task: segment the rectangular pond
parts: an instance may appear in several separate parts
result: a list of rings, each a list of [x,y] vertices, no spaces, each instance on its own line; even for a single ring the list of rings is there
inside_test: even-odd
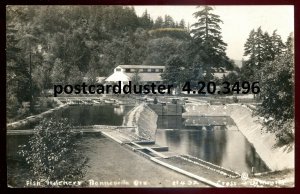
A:
[[[197,123],[202,126],[194,126],[187,124],[187,120],[192,120],[196,117],[189,117],[183,118],[180,116],[160,116],[158,119],[158,129],[156,135],[156,143],[162,146],[169,146],[170,150],[178,153],[190,155],[233,170],[235,171],[251,173],[252,171],[256,173],[261,172],[269,171],[269,169],[256,152],[254,147],[250,144],[242,133],[236,127],[234,131],[230,125],[230,127],[224,126],[215,126],[213,125],[205,126],[206,120],[202,123]],[[216,117],[216,121],[220,120],[220,117]],[[231,121],[226,118],[225,117],[226,122]],[[213,118],[209,119],[213,121]]]

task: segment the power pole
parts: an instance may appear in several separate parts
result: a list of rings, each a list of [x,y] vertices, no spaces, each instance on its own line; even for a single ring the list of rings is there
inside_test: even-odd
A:
[[[32,114],[33,110],[33,101],[32,86],[32,74],[31,59],[31,52],[30,50],[29,63],[29,74],[30,74],[29,78],[30,86],[29,84],[30,88],[30,111]]]

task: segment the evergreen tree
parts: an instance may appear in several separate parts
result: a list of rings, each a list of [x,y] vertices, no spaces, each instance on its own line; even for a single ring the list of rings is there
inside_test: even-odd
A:
[[[244,65],[245,65],[242,69],[242,73],[246,75],[242,76],[250,78],[248,79],[254,81],[259,81],[261,77],[260,70],[262,69],[266,62],[271,61],[272,61],[278,56],[280,56],[284,49],[284,45],[281,40],[280,36],[276,34],[276,31],[274,31],[271,37],[267,32],[263,32],[260,26],[255,32],[254,28],[250,33],[248,38],[244,46],[244,56],[248,56],[248,60],[246,60]]]
[[[193,53],[194,59],[197,54],[198,58],[202,60],[201,62],[198,62],[198,66],[201,65],[207,76],[211,78],[211,67],[222,67],[228,59],[225,52],[227,44],[223,42],[221,34],[221,28],[219,24],[223,22],[218,15],[211,13],[213,8],[209,6],[204,6],[204,8],[192,14],[199,20],[191,26],[194,28],[190,31],[193,37],[192,49],[194,50]]]
[[[65,75],[65,71],[66,71],[65,67],[67,66],[64,66],[62,60],[58,58],[55,61],[53,68],[51,72],[51,78],[54,84],[64,84],[67,80],[66,76]]]
[[[278,56],[272,61],[267,61],[261,70],[261,74],[262,72],[260,87],[261,85],[261,90],[260,94],[262,103],[258,108],[256,113],[261,116],[268,120],[265,124],[267,131],[270,131],[276,134],[280,141],[280,143],[286,144],[294,141],[294,75],[294,61],[293,44],[289,44],[288,42],[293,42],[292,36],[290,36],[287,42],[288,47],[287,51]]]
[[[139,18],[139,24],[140,24],[139,26],[145,29],[149,29],[152,28],[153,24],[153,21],[147,11],[146,9],[142,16],[143,17]]]
[[[178,86],[180,87],[183,82],[186,81],[186,64],[179,55],[173,55],[167,60],[166,64],[166,68],[165,71],[162,75],[162,77],[165,81],[174,85],[177,87]]]
[[[182,19],[179,24],[180,29],[181,28],[185,28],[185,21],[186,20]]]
[[[273,47],[271,38],[268,32],[264,32],[263,37],[263,42],[262,40],[263,48],[263,53],[262,62],[266,61],[270,61],[274,59]]]
[[[277,34],[277,30],[274,30],[272,35],[271,38],[272,46],[273,56],[272,60],[277,56],[281,55],[283,52],[285,48],[285,46],[283,42],[282,41],[281,36]]]
[[[17,31],[14,26],[10,25],[12,26],[7,26],[6,33],[7,44],[6,45],[6,86],[7,90],[6,95],[7,109],[7,113],[8,117],[11,117],[17,114],[17,112],[20,107],[20,103],[23,99],[18,94],[18,90],[19,90],[22,83],[23,82],[27,83],[28,79],[27,78],[27,73],[26,69],[24,65],[21,65],[21,60],[19,55],[21,51],[21,50],[17,45],[19,41],[15,34]],[[28,92],[25,90],[23,90],[23,92]]]
[[[160,15],[159,17],[156,18],[158,19],[156,19],[153,27],[156,28],[162,28],[163,26],[163,19]]]
[[[162,25],[166,28],[174,28],[175,27],[175,23],[173,19],[170,15],[165,15],[164,20],[164,25]]]

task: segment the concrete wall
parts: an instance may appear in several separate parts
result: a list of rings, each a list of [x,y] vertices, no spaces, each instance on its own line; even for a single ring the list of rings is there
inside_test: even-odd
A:
[[[254,147],[259,155],[261,157],[271,170],[281,170],[289,168],[294,168],[294,149],[290,150],[288,146],[279,147],[275,148],[274,146],[276,143],[275,135],[271,133],[266,133],[262,131],[263,126],[261,120],[257,117],[252,117],[252,110],[247,107],[243,105],[236,104],[224,105],[197,105],[187,104],[183,107],[186,111],[182,116],[230,116],[234,121],[237,127]]]
[[[173,116],[182,115],[182,105],[180,104],[168,104],[164,105],[158,104],[150,104],[148,105],[157,115],[162,116],[162,115],[169,116]]]
[[[145,104],[140,104],[132,109],[130,112],[128,112],[124,118],[123,126],[136,126],[136,128],[135,133],[140,136],[148,140],[154,141],[157,127],[157,121],[158,115],[150,108]]]
[[[35,123],[41,120],[47,116],[51,114],[53,114],[53,112],[61,109],[64,108],[68,107],[68,105],[67,104],[63,104],[59,103],[59,106],[56,107],[48,110],[39,114],[27,117],[27,118],[11,123],[8,123],[7,126],[7,130],[11,130],[20,129],[23,127],[27,126],[32,123]]]

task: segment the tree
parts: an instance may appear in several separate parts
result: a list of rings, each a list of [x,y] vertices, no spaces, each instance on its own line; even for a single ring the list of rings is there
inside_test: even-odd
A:
[[[164,20],[163,26],[166,28],[174,28],[175,27],[175,23],[173,19],[170,15],[165,15]]]
[[[145,30],[141,28],[138,28],[133,35],[132,45],[133,47],[132,51],[131,56],[130,56],[133,64],[142,64],[145,59],[147,54],[145,51],[147,49],[147,45],[149,38],[149,36],[148,31]]]
[[[183,47],[181,47],[184,43],[184,41],[167,37],[161,37],[163,38],[159,38],[151,39],[148,41],[147,50],[146,49],[147,56],[144,62],[145,65],[161,65],[165,64],[168,59],[171,55],[180,54],[184,52],[180,49]]]
[[[277,56],[281,55],[286,47],[285,45],[282,41],[281,36],[277,34],[277,30],[274,30],[272,35],[271,38],[272,48],[273,54],[272,59],[273,59]]]
[[[260,81],[261,76],[258,72],[262,69],[266,62],[273,61],[276,57],[280,56],[284,49],[284,45],[281,40],[280,36],[276,34],[276,31],[274,31],[271,37],[267,32],[263,32],[260,26],[255,32],[254,28],[250,33],[248,38],[244,46],[244,56],[248,56],[248,60],[245,61],[245,65],[242,69],[242,74],[246,74],[242,76],[244,77],[248,77],[250,82],[251,81]]]
[[[56,59],[52,70],[51,73],[51,78],[53,83],[57,83],[64,84],[66,82],[66,78],[65,71],[66,71],[61,60],[61,59],[57,58],[59,59]]]
[[[83,80],[83,75],[82,73],[77,66],[73,66],[75,67],[72,67],[69,74],[71,75],[69,76],[68,77],[68,84],[81,84]]]
[[[180,88],[182,83],[186,81],[187,81],[188,77],[186,75],[186,69],[187,65],[185,63],[179,55],[173,55],[167,60],[166,64],[166,68],[163,74],[161,75],[163,79],[167,82],[172,84],[175,86]]]
[[[141,80],[141,77],[138,70],[136,70],[131,78],[132,83],[132,87],[135,85],[139,85]]]
[[[211,13],[213,8],[209,6],[204,6],[202,10],[198,11],[193,14],[198,21],[192,25],[193,28],[191,32],[193,39],[191,48],[193,53],[192,55],[194,59],[198,56],[198,58],[202,61],[195,64],[202,65],[203,71],[207,73],[205,74],[210,76],[212,67],[220,67],[224,66],[225,61],[229,60],[225,52],[227,44],[223,42],[221,34],[221,28],[219,24],[223,22],[218,15]]]
[[[6,84],[7,92],[6,96],[7,102],[7,114],[9,118],[15,117],[17,114],[17,112],[21,105],[21,102],[26,100],[26,101],[30,99],[30,92],[28,88],[29,80],[29,72],[25,63],[21,56],[22,50],[18,44],[20,40],[16,33],[19,30],[13,25],[7,25],[6,36],[7,40],[6,49],[6,76],[7,74],[6,80],[7,80]]]
[[[67,119],[60,119],[56,122],[55,118],[51,118],[42,120],[39,125],[34,128],[34,134],[30,137],[28,145],[23,145],[18,152],[26,161],[29,166],[30,166],[30,170],[34,179],[43,181],[60,181],[64,180],[69,181],[77,181],[81,179],[84,175],[86,170],[87,158],[83,157],[81,152],[77,149],[76,140],[76,134],[73,130]]]
[[[267,122],[265,123],[267,131],[270,131],[276,134],[280,141],[280,143],[286,144],[294,141],[294,60],[293,45],[288,43],[294,39],[290,36],[288,39],[287,44],[289,48],[281,55],[276,57],[273,61],[267,62],[265,64],[261,70],[262,71],[261,82],[260,84],[261,90],[260,94],[262,102],[260,106],[258,106],[257,114],[267,119]]]
[[[153,27],[156,28],[162,28],[163,26],[163,18],[160,16],[158,16],[157,19],[156,19]]]
[[[140,27],[145,28],[143,29],[148,29],[152,28],[153,24],[153,20],[151,20],[151,18],[146,9],[143,14],[139,19],[139,23]]]
[[[183,18],[181,21],[180,19],[179,27],[181,28],[185,28],[185,20]]]
[[[174,39],[183,40],[187,42],[191,39],[190,35],[186,29],[178,28],[159,28],[148,31],[148,32],[151,38],[158,38],[169,37]]]
[[[81,72],[87,72],[88,63],[90,59],[90,51],[87,46],[85,40],[86,34],[79,27],[79,29],[75,31],[69,36],[67,36],[66,45],[64,53],[65,53],[65,58],[63,58],[64,61],[68,63],[72,66],[77,66]]]

